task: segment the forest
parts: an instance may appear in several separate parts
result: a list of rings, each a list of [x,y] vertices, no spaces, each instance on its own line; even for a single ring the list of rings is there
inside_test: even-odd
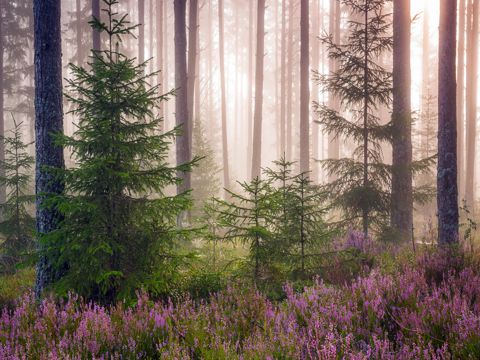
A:
[[[99,359],[328,359],[425,360],[480,359],[480,209],[477,123],[479,119],[479,0],[0,0],[0,360]]]

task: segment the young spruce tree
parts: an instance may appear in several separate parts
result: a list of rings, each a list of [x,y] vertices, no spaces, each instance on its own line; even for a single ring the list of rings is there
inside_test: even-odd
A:
[[[337,137],[341,135],[356,144],[352,158],[330,159],[322,162],[328,173],[335,176],[333,181],[329,183],[327,191],[333,196],[333,204],[342,209],[347,216],[346,222],[359,221],[366,236],[371,228],[380,228],[386,225],[389,217],[391,172],[389,166],[383,162],[381,148],[382,143],[391,140],[391,126],[381,124],[378,112],[378,106],[391,104],[391,73],[379,64],[382,53],[392,49],[392,38],[388,31],[391,25],[391,15],[383,12],[386,0],[341,0],[351,13],[345,44],[335,43],[331,35],[322,39],[328,48],[329,57],[338,61],[338,71],[320,77],[320,82],[340,99],[343,107],[349,110],[350,118],[342,116],[339,112],[322,105],[317,105],[319,122],[328,133]]]
[[[104,23],[95,18],[91,23],[93,28],[107,34],[107,50],[94,52],[88,69],[70,64],[73,78],[67,82],[71,92],[66,96],[74,106],[72,113],[78,117],[78,128],[72,137],[62,136],[57,138],[58,144],[71,150],[77,161],[77,167],[59,171],[65,182],[65,195],[50,198],[50,204],[56,205],[65,217],[59,229],[41,238],[47,246],[49,256],[56,267],[62,269],[62,277],[53,285],[61,293],[72,290],[87,298],[104,303],[111,303],[120,299],[132,298],[140,287],[155,291],[162,278],[174,240],[182,233],[176,226],[177,215],[188,208],[191,202],[187,192],[174,196],[166,196],[165,188],[179,183],[177,172],[191,171],[191,162],[174,168],[168,165],[168,149],[178,133],[178,129],[160,134],[160,119],[154,117],[160,102],[167,100],[169,94],[158,96],[158,86],[149,86],[149,79],[155,80],[156,73],[145,75],[145,64],[136,65],[136,59],[126,57],[120,50],[122,37],[130,35],[135,26],[130,26],[126,15],[120,16],[112,9],[118,5],[118,0],[104,0]]]
[[[4,138],[6,155],[5,160],[0,163],[0,166],[5,169],[5,176],[0,177],[0,184],[6,187],[7,193],[7,198],[5,203],[0,205],[3,216],[3,220],[0,224],[0,233],[3,238],[0,242],[0,272],[5,272],[9,273],[14,272],[15,266],[33,252],[34,248],[33,233],[34,235],[35,222],[28,210],[28,206],[33,205],[35,198],[30,188],[31,174],[34,163],[33,157],[28,154],[28,148],[30,144],[25,144],[22,140],[22,123],[18,123],[13,119],[14,128],[11,131],[11,135]]]

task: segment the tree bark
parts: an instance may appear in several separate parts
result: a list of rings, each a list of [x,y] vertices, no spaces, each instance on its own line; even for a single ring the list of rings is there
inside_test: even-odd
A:
[[[301,45],[300,54],[300,172],[310,172],[310,151],[309,116],[310,101],[309,80],[309,60],[310,55],[309,42],[309,0],[301,0],[300,32],[301,32],[300,47]]]
[[[186,54],[187,50],[186,27],[186,0],[174,0],[175,38],[175,87],[177,90],[175,114],[176,116],[176,126],[181,128],[182,133],[177,137],[176,146],[176,154],[177,166],[189,162],[191,159],[191,145],[189,141],[189,136],[191,124],[189,118],[187,102],[187,67]],[[183,180],[177,187],[177,193],[181,193],[191,188],[191,177],[189,172],[179,172],[178,176]]]
[[[61,0],[34,0],[33,6],[34,12],[34,47],[35,53],[34,57],[35,75],[35,124],[36,140],[35,144],[36,160],[36,179],[35,183],[36,197],[36,229],[39,235],[45,234],[57,229],[62,215],[55,209],[44,207],[45,198],[43,194],[61,194],[64,188],[63,183],[53,176],[51,172],[46,170],[45,167],[64,168],[63,148],[54,145],[52,134],[63,132],[62,83],[61,21]],[[37,274],[35,292],[38,297],[43,291],[55,278],[52,267],[45,256],[41,255],[37,267]],[[43,249],[40,244],[40,254]]]
[[[319,22],[320,16],[320,0],[314,0],[312,11],[313,11],[312,20],[312,32],[311,36],[312,42],[312,62],[311,69],[319,71],[319,51],[320,49],[318,37],[321,29]],[[319,150],[319,129],[318,124],[314,122],[312,125],[312,172],[311,177],[313,182],[318,184],[319,178],[318,168]],[[312,85],[312,103],[318,103],[319,99],[318,96],[319,88],[315,81]]]
[[[437,185],[438,229],[438,241],[440,245],[450,244],[458,241],[458,209],[456,136],[456,73],[455,69],[456,63],[456,1],[450,0],[440,0],[439,50],[438,85],[438,158]]]
[[[262,140],[262,123],[263,101],[264,64],[264,36],[265,0],[257,0],[257,32],[256,57],[255,80],[255,103],[254,118],[253,141],[252,166],[251,176],[253,180],[261,175],[261,162]]]
[[[196,77],[197,53],[198,22],[198,0],[189,0],[189,29],[188,52],[188,69],[187,100],[188,112],[190,119],[191,127],[188,135],[190,144],[192,144],[192,139],[194,118],[194,97]]]
[[[139,64],[142,64],[145,60],[145,16],[144,12],[145,8],[145,0],[138,0],[138,27],[139,31],[138,44],[138,60]]]
[[[285,156],[286,146],[286,136],[285,132],[286,118],[286,108],[285,104],[286,100],[286,41],[287,34],[286,23],[286,0],[282,0],[282,23],[281,46],[281,81],[280,102],[280,146],[281,156]]]
[[[392,123],[393,127],[392,156],[392,199],[391,218],[392,226],[402,240],[410,242],[412,237],[413,217],[412,176],[411,166],[412,162],[411,115],[411,84],[410,47],[411,35],[410,20],[410,0],[394,0],[393,23],[393,100]]]
[[[81,26],[82,22],[81,11],[81,0],[76,0],[76,19],[77,23],[76,34],[77,59],[77,66],[81,66],[83,62],[84,58],[82,40],[82,30]]]
[[[157,40],[156,49],[157,64],[158,78],[159,90],[160,94],[164,94],[164,83],[163,76],[164,78],[163,59],[163,23],[164,12],[163,5],[163,0],[157,0],[157,21],[156,36]],[[159,113],[160,117],[164,118],[165,114],[163,104],[160,104]],[[160,131],[163,133],[165,129],[165,124],[163,120],[160,125]]]
[[[287,77],[286,81],[287,91],[286,108],[287,106],[286,115],[286,159],[291,162],[292,158],[292,126],[293,116],[292,112],[293,94],[293,63],[294,59],[293,48],[294,6],[294,0],[289,0],[289,9],[288,14],[289,18],[288,23],[288,47],[287,51],[288,55],[287,68]]]
[[[101,48],[101,44],[100,33],[97,29],[92,29],[92,49],[95,51],[99,51]],[[92,0],[92,17],[96,18],[96,19],[100,20],[100,0]]]
[[[478,30],[479,0],[468,0],[467,15],[467,67],[466,94],[466,175],[465,196],[467,205],[473,214],[475,211],[475,188],[476,139],[477,103],[477,99],[478,89],[477,85],[478,79]]]
[[[218,5],[219,29],[219,59],[220,65],[221,99],[221,108],[222,140],[223,173],[224,177],[224,186],[227,190],[230,186],[229,181],[229,171],[228,148],[227,116],[226,109],[226,97],[224,59],[224,13],[223,0],[219,0]]]
[[[465,156],[464,150],[465,144],[465,130],[464,125],[465,119],[464,115],[465,107],[465,33],[466,9],[465,0],[459,0],[459,20],[458,49],[457,54],[458,58],[457,63],[457,102],[456,106],[457,120],[457,164],[458,168],[457,175],[458,190],[460,199],[465,196],[464,168]]]
[[[247,159],[252,159],[253,149],[253,60],[254,56],[253,44],[254,22],[255,13],[254,12],[254,6],[253,8],[254,0],[249,1],[249,50],[248,57],[249,55],[248,66],[248,78],[249,76],[248,85],[248,97],[247,101],[248,113],[247,146],[248,148]],[[247,174],[252,169],[248,169],[248,160],[247,163]]]
[[[330,0],[329,32],[333,36],[335,43],[339,44],[340,38],[340,21],[341,19],[340,6],[339,2],[334,0]],[[340,144],[339,139],[333,135],[328,135],[328,159],[338,159],[340,156]],[[338,111],[339,109],[338,99],[336,97],[333,93],[328,93],[328,107]],[[337,63],[335,59],[329,58],[329,72],[332,73],[336,72],[337,68]],[[332,180],[335,178],[332,174]]]

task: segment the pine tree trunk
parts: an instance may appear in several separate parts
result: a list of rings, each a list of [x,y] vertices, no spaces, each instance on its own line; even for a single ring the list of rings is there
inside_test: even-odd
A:
[[[101,48],[100,32],[94,29],[92,29],[92,49],[95,51],[99,51]],[[100,19],[100,0],[92,0],[92,17],[94,17],[98,19]]]
[[[227,190],[229,187],[229,172],[228,149],[227,117],[226,108],[226,97],[224,59],[224,13],[223,0],[219,0],[218,5],[219,29],[219,50],[221,93],[221,112],[222,120],[221,118],[222,130],[222,144],[223,164],[224,186]]]
[[[157,67],[156,71],[160,71],[158,74],[159,94],[164,94],[164,83],[163,76],[164,78],[163,59],[163,25],[164,9],[163,0],[157,0],[157,19],[156,36],[157,40],[156,47]],[[161,102],[159,112],[160,117],[164,118],[165,114],[164,108]],[[165,130],[165,124],[163,120],[160,125],[160,131],[163,133]]]
[[[191,145],[189,141],[189,135],[191,126],[188,113],[187,98],[187,65],[186,56],[187,50],[186,27],[186,0],[174,0],[175,38],[175,87],[177,90],[175,114],[176,116],[176,126],[181,128],[182,134],[177,137],[176,146],[176,154],[177,166],[189,162],[191,159]],[[189,172],[182,172],[177,175],[182,179],[182,183],[177,186],[177,193],[181,193],[191,188],[191,177]]]
[[[169,84],[169,54],[170,50],[169,43],[169,35],[168,37],[169,32],[168,11],[168,1],[163,0],[164,7],[163,14],[163,25],[164,25],[162,38],[164,46],[163,52],[164,54],[163,65],[164,68],[162,69],[164,81],[164,89],[168,90],[171,88]],[[164,127],[167,131],[169,128],[169,108],[170,106],[168,101],[164,103]]]
[[[257,0],[257,34],[256,57],[255,80],[255,101],[254,120],[253,139],[252,170],[251,175],[252,179],[260,177],[261,173],[262,132],[262,122],[263,102],[264,62],[264,36],[265,0]]]
[[[286,81],[287,91],[286,108],[287,106],[286,115],[286,159],[291,162],[292,158],[292,117],[293,79],[293,61],[294,57],[293,48],[294,7],[294,0],[289,0],[289,10],[288,14],[289,18],[288,25],[288,47],[287,51],[288,55],[287,68],[287,77]]]
[[[187,100],[188,112],[192,126],[189,129],[189,143],[192,144],[192,139],[194,118],[194,97],[196,77],[197,61],[197,47],[198,25],[198,0],[189,0],[189,21],[188,60],[188,73],[187,96]]]
[[[312,41],[312,63],[311,68],[317,72],[319,69],[319,49],[320,49],[318,37],[320,34],[320,27],[319,23],[320,13],[320,0],[314,0],[313,6],[311,43]],[[319,180],[318,166],[319,152],[319,128],[317,123],[313,122],[312,125],[312,159],[313,157],[312,166],[312,181],[317,184]],[[312,103],[318,103],[319,100],[318,95],[319,88],[315,81],[312,85]]]
[[[286,41],[287,34],[286,23],[286,0],[282,0],[282,23],[281,46],[281,78],[280,83],[281,90],[280,97],[280,146],[281,156],[284,156],[286,149],[286,136],[285,132],[286,120],[286,114],[285,112],[286,108],[285,104],[286,100]]]
[[[45,234],[57,229],[62,216],[55,210],[44,206],[45,198],[40,194],[59,194],[63,192],[63,184],[46,171],[44,167],[63,168],[64,164],[63,149],[54,145],[51,133],[63,133],[62,81],[61,22],[60,23],[61,9],[60,0],[34,0],[34,27],[35,41],[34,45],[35,53],[34,59],[35,67],[35,124],[36,140],[35,144],[36,158],[36,229],[39,234]],[[43,291],[55,278],[52,268],[45,257],[41,255],[37,267],[37,274],[35,292],[38,297]]]
[[[138,28],[139,32],[138,41],[138,60],[139,64],[142,64],[145,60],[145,16],[144,12],[145,8],[145,0],[138,0]]]
[[[301,33],[300,66],[300,146],[300,172],[310,172],[310,149],[309,114],[310,102],[309,79],[309,60],[310,55],[309,42],[309,0],[301,0],[301,5],[300,28]]]
[[[474,214],[475,206],[475,194],[476,136],[477,106],[477,99],[478,89],[477,85],[478,79],[478,30],[479,0],[468,0],[467,15],[467,67],[466,96],[466,175],[465,196],[467,205]]]
[[[413,223],[412,173],[411,169],[412,161],[411,116],[411,82],[410,49],[411,34],[410,23],[410,0],[394,0],[393,25],[393,100],[392,123],[393,127],[392,156],[392,201],[391,216],[392,226],[403,241],[411,242]]]
[[[465,0],[459,0],[459,26],[457,60],[457,102],[456,106],[457,120],[457,178],[459,197],[461,199],[465,197],[464,168],[465,156],[464,152],[465,142],[465,132],[464,125],[465,119],[464,115],[465,107],[465,31],[466,9]]]
[[[330,0],[329,32],[333,36],[336,44],[338,44],[340,39],[340,23],[341,17],[340,10],[340,6],[339,2],[334,0]],[[328,159],[338,159],[340,156],[340,144],[339,139],[333,135],[329,135],[328,144]],[[328,98],[328,107],[334,110],[339,110],[338,101],[333,93],[329,93]],[[337,69],[337,64],[335,59],[329,58],[329,72],[334,73]],[[335,180],[333,174],[331,180]]]
[[[438,85],[438,159],[437,186],[438,226],[438,241],[440,245],[450,244],[458,241],[458,206],[456,150],[456,58],[456,1],[448,0],[440,0],[439,50]]]
[[[5,146],[3,138],[5,134],[4,127],[4,95],[5,91],[4,86],[4,40],[3,29],[4,25],[3,12],[3,4],[4,3],[0,2],[0,136],[3,136],[0,139],[0,161],[3,163],[5,160]],[[0,204],[5,204],[6,200],[6,187],[3,183],[0,187]],[[5,177],[5,169],[2,165],[0,168],[0,177]],[[0,220],[3,220],[3,211],[0,211]]]
[[[247,149],[248,147],[247,159],[248,159],[252,159],[253,149],[253,64],[254,52],[253,48],[254,18],[255,17],[253,5],[255,1],[251,0],[253,1],[249,1],[249,50],[248,57],[249,55],[248,70],[248,95],[247,104],[248,110]],[[247,161],[247,173],[252,170],[248,168],[248,160]]]
[[[149,0],[149,58],[153,58],[153,39],[154,35],[153,16],[153,4],[154,0]],[[149,61],[149,73],[153,72],[153,66],[154,62],[153,61]]]
[[[84,58],[82,40],[82,30],[81,26],[82,22],[81,13],[81,0],[76,0],[76,15],[77,27],[76,32],[77,62],[77,66],[81,66],[83,62]]]

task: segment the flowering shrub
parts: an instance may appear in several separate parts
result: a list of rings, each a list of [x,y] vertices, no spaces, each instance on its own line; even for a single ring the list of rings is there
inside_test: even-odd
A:
[[[398,275],[385,275],[375,270],[369,275],[342,287],[330,287],[319,281],[297,294],[290,285],[285,286],[286,300],[275,305],[257,291],[232,287],[201,302],[186,300],[176,303],[151,302],[145,294],[139,294],[137,304],[131,309],[121,304],[109,309],[92,303],[86,304],[73,295],[66,301],[59,304],[47,298],[38,306],[30,294],[25,295],[12,310],[3,309],[0,318],[0,359],[140,359],[151,358],[174,359],[446,359],[476,359],[480,357],[480,275],[468,267],[458,271],[446,273],[442,281],[430,284],[423,269],[407,268]]]

